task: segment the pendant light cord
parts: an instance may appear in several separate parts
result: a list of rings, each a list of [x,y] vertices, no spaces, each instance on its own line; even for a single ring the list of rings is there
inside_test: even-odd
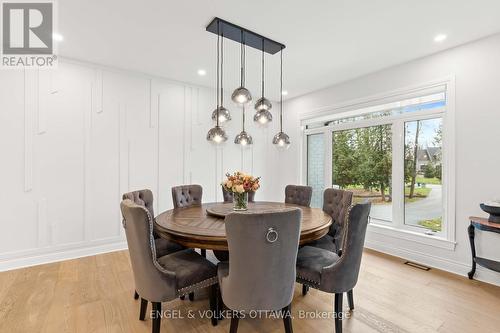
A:
[[[243,85],[247,84],[246,83],[246,43],[245,38],[244,36],[243,45]]]
[[[281,47],[280,54],[280,132],[284,131],[283,130],[283,50]]]
[[[245,130],[245,107],[243,104],[242,119],[242,129],[244,133]]]
[[[264,39],[262,39],[262,88],[261,86],[262,92],[262,96],[260,97],[264,98],[264,94],[265,90],[264,85],[265,67],[264,60],[265,55],[264,52]]]
[[[219,127],[219,106],[220,108],[219,99],[219,58],[220,44],[219,25],[219,21],[217,21],[217,71],[216,69],[217,75],[216,73],[217,81],[216,85],[217,87],[216,93],[217,97],[217,108],[216,115],[217,113],[216,122],[216,126]]]
[[[224,34],[222,31],[221,38],[221,53],[220,70],[221,74],[220,81],[220,91],[221,107],[223,107],[223,77],[224,79],[223,72],[224,46]]]
[[[241,53],[240,57],[241,74],[240,72],[241,87],[244,87],[245,81],[245,75],[244,71],[245,61],[245,46],[244,33],[242,29],[241,31],[241,49],[240,53]]]

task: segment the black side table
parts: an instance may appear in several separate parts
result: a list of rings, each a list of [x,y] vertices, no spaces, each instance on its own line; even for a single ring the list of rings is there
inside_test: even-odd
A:
[[[469,279],[473,279],[476,269],[476,264],[497,272],[500,272],[500,262],[476,256],[475,243],[474,239],[475,237],[475,229],[489,232],[500,233],[500,223],[495,223],[489,222],[487,218],[478,217],[470,216],[470,224],[468,228],[468,233],[471,247],[472,257],[472,270],[468,274]]]

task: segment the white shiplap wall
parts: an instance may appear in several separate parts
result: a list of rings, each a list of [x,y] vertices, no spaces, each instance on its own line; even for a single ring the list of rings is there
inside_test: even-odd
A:
[[[247,127],[254,136],[254,148],[242,151],[231,142],[241,126],[241,112],[232,106],[233,121],[226,127],[230,138],[223,148],[215,148],[205,141],[206,132],[212,126],[210,115],[215,106],[215,94],[209,89],[63,59],[56,70],[16,70],[0,72],[0,139],[1,163],[0,182],[2,190],[0,200],[0,270],[8,269],[125,248],[119,204],[123,192],[149,187],[154,192],[157,212],[172,208],[170,187],[181,184],[198,183],[204,187],[204,201],[221,200],[219,184],[225,172],[239,169],[263,176],[263,189],[257,194],[259,199],[278,199],[282,194],[273,195],[273,177],[269,177],[271,167],[278,158],[270,143],[276,124],[268,129],[255,128],[252,121],[253,111],[247,111]]]

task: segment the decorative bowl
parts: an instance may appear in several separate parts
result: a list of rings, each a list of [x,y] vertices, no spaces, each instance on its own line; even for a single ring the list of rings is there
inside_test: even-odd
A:
[[[500,207],[485,205],[487,204],[480,204],[481,209],[487,213],[490,214],[488,221],[494,223],[500,223]]]

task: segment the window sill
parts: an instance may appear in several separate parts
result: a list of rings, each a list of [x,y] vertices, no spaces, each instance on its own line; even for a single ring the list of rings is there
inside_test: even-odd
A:
[[[439,236],[428,235],[423,233],[407,230],[395,228],[391,226],[382,225],[380,224],[370,223],[368,227],[370,232],[382,235],[400,239],[425,245],[443,249],[451,251],[454,251],[456,246],[456,242]]]

